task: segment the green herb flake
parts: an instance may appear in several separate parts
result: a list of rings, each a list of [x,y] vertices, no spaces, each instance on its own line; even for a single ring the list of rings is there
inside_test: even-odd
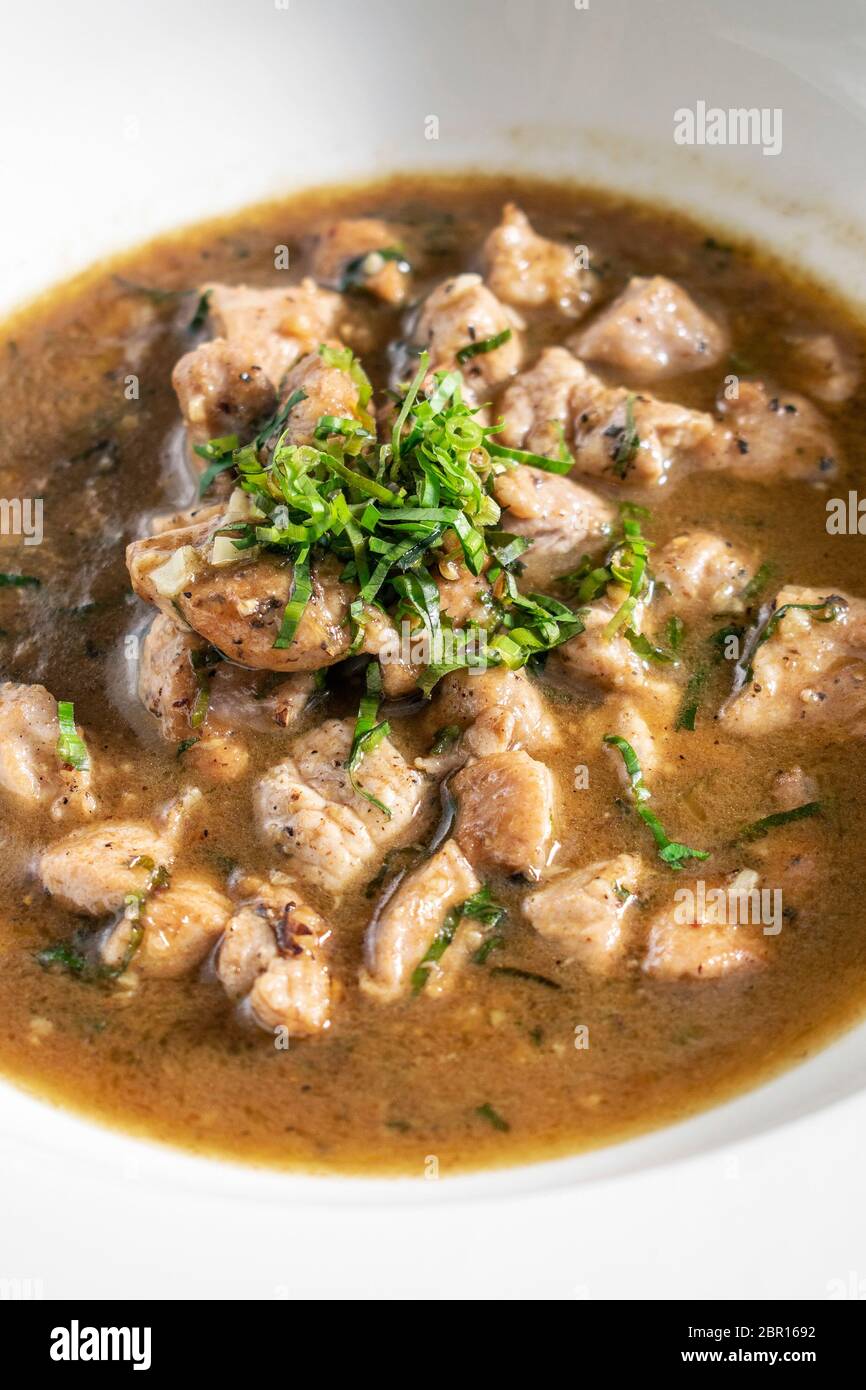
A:
[[[0,573],[0,588],[8,587],[15,588],[34,588],[41,587],[41,580],[34,576],[18,573]]]
[[[788,810],[773,813],[743,828],[736,837],[735,843],[746,843],[762,838],[772,829],[819,815],[822,811],[821,802],[813,801]]]
[[[57,745],[57,754],[62,764],[78,771],[87,771],[91,767],[86,745],[76,728],[73,703],[68,701],[58,701],[57,709],[60,734]]]
[[[502,346],[512,338],[512,328],[506,328],[499,333],[483,340],[469,343],[457,351],[456,356],[457,362],[462,365],[479,355],[486,354],[497,349]]]
[[[511,1126],[489,1102],[487,1102],[475,1108],[475,1114],[486,1121],[496,1130],[500,1132],[506,1132],[510,1131]]]
[[[690,859],[705,860],[710,857],[709,852],[690,848],[668,837],[659,819],[645,803],[652,795],[643,780],[641,765],[632,745],[620,735],[608,734],[602,739],[605,744],[616,748],[622,757],[631,788],[635,809],[638,815],[650,831],[656,843],[659,858],[670,868],[677,871],[681,870],[683,861]]]
[[[609,427],[609,431],[618,439],[613,456],[614,473],[621,479],[625,478],[629,467],[638,453],[641,441],[636,428],[634,413],[635,396],[630,393],[626,398],[624,426]]]

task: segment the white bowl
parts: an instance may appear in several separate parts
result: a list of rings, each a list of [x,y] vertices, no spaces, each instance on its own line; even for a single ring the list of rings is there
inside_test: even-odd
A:
[[[863,178],[864,24],[857,0],[835,0],[832,12],[802,0],[729,0],[724,4],[577,0],[154,0],[136,7],[86,0],[73,7],[52,1],[5,17],[7,63],[0,95],[6,216],[0,220],[0,309],[10,307],[77,269],[161,231],[296,188],[390,172],[470,167],[557,175],[663,201],[693,213],[719,231],[746,232],[866,304],[866,182]],[[41,1280],[46,1295],[265,1296],[654,1296],[751,1294],[851,1296],[863,1265],[862,1165],[850,1160],[866,1120],[866,1027],[858,1027],[802,1066],[727,1105],[625,1145],[553,1163],[432,1182],[293,1177],[199,1159],[101,1129],[0,1084],[0,1140],[4,1166],[2,1279]],[[775,156],[756,146],[682,146],[674,142],[675,111],[706,106],[780,109],[783,147]],[[805,1250],[790,1249],[790,1206],[821,1193],[825,1208],[798,1210]],[[741,1278],[737,1243],[746,1233],[750,1260]]]

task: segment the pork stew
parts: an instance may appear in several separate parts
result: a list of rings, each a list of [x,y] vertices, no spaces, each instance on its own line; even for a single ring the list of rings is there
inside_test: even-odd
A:
[[[0,1066],[28,1088],[132,1131],[271,1166],[419,1173],[553,1156],[612,1141],[696,1111],[804,1057],[861,1014],[866,987],[863,844],[866,810],[855,755],[866,728],[866,603],[856,503],[864,441],[863,332],[852,311],[764,254],[663,211],[570,187],[472,177],[325,190],[167,237],[62,288],[6,323],[0,357],[3,521],[0,585]]]

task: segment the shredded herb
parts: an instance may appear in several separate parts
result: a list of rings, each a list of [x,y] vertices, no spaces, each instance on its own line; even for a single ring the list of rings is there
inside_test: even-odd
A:
[[[207,290],[202,293],[199,299],[192,317],[187,327],[188,332],[196,332],[203,327],[208,316],[212,290]]]
[[[681,705],[677,715],[674,727],[677,731],[683,729],[694,732],[697,716],[703,692],[709,677],[708,667],[700,666],[691,675],[686,686]]]
[[[210,440],[206,445],[194,445],[194,451],[208,463],[199,481],[199,497],[203,498],[218,475],[234,467],[234,452],[238,447],[238,439],[236,434]]]
[[[356,782],[356,776],[365,756],[379,746],[391,731],[388,721],[378,722],[378,713],[382,692],[381,668],[377,662],[370,662],[366,672],[366,691],[360,702],[350,753],[346,765],[353,790],[379,809],[387,818],[391,818],[391,810],[374,795]]]
[[[609,640],[622,628],[626,629],[624,634],[640,654],[656,660],[671,660],[668,656],[638,632],[633,623],[633,618],[639,603],[651,595],[652,578],[648,565],[649,552],[652,544],[642,533],[641,520],[649,515],[646,509],[629,503],[620,505],[621,529],[600,566],[586,555],[577,569],[563,576],[561,582],[575,592],[579,604],[588,604],[602,597],[610,585],[619,585],[627,589],[627,595],[603,630],[603,636]]]
[[[295,638],[299,624],[312,594],[312,582],[309,563],[306,551],[302,551],[295,560],[293,573],[291,595],[285,608],[279,633],[273,644],[275,649],[286,649],[290,647]]]
[[[640,446],[640,437],[635,426],[634,409],[635,395],[629,394],[626,399],[625,412],[625,423],[623,427],[614,427],[614,433],[618,435],[618,443],[613,456],[614,472],[620,479],[625,478],[629,466],[636,456]]]
[[[495,443],[488,443],[487,447],[490,454],[495,457],[509,460],[563,476],[572,470],[573,462],[570,454],[567,459],[563,457],[561,451],[557,458],[552,458],[529,451],[508,447]],[[498,426],[490,432],[495,434],[503,426]]]
[[[632,745],[620,735],[606,734],[603,740],[605,744],[615,747],[621,754],[631,787],[635,810],[655,839],[660,859],[671,869],[681,870],[683,861],[689,859],[707,860],[710,852],[692,849],[678,842],[670,840],[657,816],[645,804],[651,795],[643,780],[641,765]]]
[[[492,967],[491,975],[499,975],[514,978],[541,985],[551,990],[559,990],[563,987],[556,981],[544,975],[517,967],[506,965]]]
[[[460,737],[462,731],[459,725],[449,725],[437,730],[431,748],[431,754],[435,755],[442,754],[454,745]]]
[[[489,886],[485,885],[475,894],[447,913],[441,926],[421,961],[412,974],[411,983],[413,993],[419,993],[424,987],[428,978],[430,965],[439,960],[452,941],[462,919],[469,918],[481,921],[486,927],[496,927],[505,915],[505,908],[494,902]]]
[[[774,567],[768,562],[763,562],[742,591],[742,598],[748,602],[759,596],[766,587],[773,573]]]
[[[37,577],[24,574],[0,573],[0,588],[5,587],[24,588],[41,586],[41,580]]]
[[[484,965],[492,952],[504,948],[505,944],[505,938],[500,935],[494,935],[485,939],[474,953],[472,958],[474,963],[478,965]]]
[[[293,566],[293,592],[275,646],[285,648],[293,642],[312,588],[312,566],[325,552],[342,562],[341,579],[358,587],[350,609],[351,651],[359,651],[372,604],[403,619],[430,640],[430,660],[419,684],[426,695],[447,671],[500,663],[516,669],[583,630],[580,615],[551,596],[519,593],[514,573],[528,542],[496,529],[501,511],[492,494],[497,473],[536,457],[504,449],[490,441],[496,429],[482,424],[463,398],[460,372],[436,372],[428,383],[429,355],[421,353],[417,373],[400,401],[389,443],[378,444],[368,407],[373,388],[350,349],[323,345],[318,351],[327,364],[350,375],[358,390],[358,406],[354,417],[321,416],[309,445],[289,445],[284,428],[290,411],[304,395],[296,391],[249,445],[239,447],[233,436],[197,448],[207,464],[202,491],[225,469],[234,469],[239,487],[251,497],[259,517],[225,526],[239,552],[255,548],[274,551]],[[496,588],[488,621],[455,629],[441,619],[437,580],[443,555],[453,558],[455,540],[467,570]],[[554,471],[569,471],[569,460],[540,460]]]
[[[769,815],[743,828],[736,837],[735,843],[748,842],[761,838],[767,834],[769,830],[794,822],[815,816],[822,812],[821,802],[813,801],[785,811],[780,811]]]
[[[475,1108],[475,1113],[486,1121],[496,1130],[502,1132],[508,1132],[510,1129],[510,1125],[489,1102],[487,1102]]]
[[[681,648],[683,644],[685,636],[685,627],[683,621],[678,616],[674,615],[668,619],[665,629],[666,641],[672,653],[677,653]]]
[[[456,360],[461,366],[476,356],[486,354],[497,349],[511,339],[512,331],[509,327],[499,333],[483,340],[469,343],[457,351]]]
[[[78,976],[84,975],[88,967],[87,958],[79,952],[69,943],[59,943],[36,953],[36,960],[44,968],[56,966],[69,973]]]
[[[60,734],[57,745],[57,753],[61,763],[78,771],[87,771],[91,767],[86,745],[76,728],[73,703],[68,701],[58,701],[57,709]]]
[[[289,397],[280,409],[259,431],[255,437],[254,444],[256,451],[261,450],[274,435],[282,431],[285,427],[291,411],[307,397],[304,389],[298,388]]]

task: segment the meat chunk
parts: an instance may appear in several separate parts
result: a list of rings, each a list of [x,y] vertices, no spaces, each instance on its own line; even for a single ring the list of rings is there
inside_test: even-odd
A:
[[[455,839],[474,867],[486,867],[536,880],[546,864],[553,831],[554,785],[550,770],[521,749],[484,757],[460,770],[451,781],[451,789],[457,801]]]
[[[859,382],[860,372],[850,353],[843,347],[835,336],[829,333],[794,334],[788,337],[800,367],[800,384],[806,394],[823,402],[834,404],[842,403],[852,396]]]
[[[228,564],[212,564],[215,524],[209,522],[132,542],[126,551],[127,565],[135,592],[170,616],[177,616],[233,662],[258,669],[286,672],[314,670],[334,663],[346,655],[351,641],[348,613],[354,590],[339,581],[340,564],[327,558],[312,567],[312,593],[289,648],[274,647],[294,584],[293,567],[268,554],[249,560],[239,551],[239,559]]]
[[[171,807],[159,827],[143,822],[109,821],[74,831],[46,849],[37,862],[43,887],[64,907],[97,916],[109,915],[123,908],[128,897],[137,899],[146,893],[154,870],[170,868],[185,821],[200,801],[201,793],[193,789],[182,794]]]
[[[570,404],[574,413],[574,446],[577,472],[645,486],[663,485],[667,480],[673,467],[698,462],[698,448],[713,434],[714,422],[710,415],[652,397],[645,393],[633,394],[622,388],[608,388],[587,372],[583,383],[574,388]]]
[[[703,530],[694,530],[674,537],[653,556],[652,566],[655,582],[666,586],[669,593],[663,596],[661,606],[668,607],[679,616],[687,620],[721,614],[742,612],[745,605],[744,592],[754,571],[754,561],[749,552],[722,537]]]
[[[556,649],[552,658],[554,669],[562,673],[569,683],[581,688],[598,687],[615,690],[636,690],[654,684],[649,662],[638,654],[628,642],[621,628],[610,637],[605,632],[625,594],[618,588],[610,589],[604,599],[594,603],[583,612],[584,630]],[[636,630],[640,629],[643,610],[639,604],[633,615]]]
[[[575,248],[552,241],[538,235],[524,212],[512,203],[503,208],[502,222],[488,235],[483,253],[487,281],[494,294],[503,302],[522,308],[534,308],[551,305],[570,318],[580,318],[595,297],[598,281],[590,270],[580,265]]]
[[[148,529],[150,537],[160,536],[173,531],[184,530],[200,524],[212,522],[218,518],[222,518],[226,509],[226,503],[224,499],[215,502],[201,503],[185,510],[159,514],[150,518]]]
[[[480,402],[485,392],[515,373],[520,365],[521,349],[519,333],[523,323],[516,314],[501,303],[476,274],[466,273],[447,279],[434,289],[423,304],[414,332],[414,341],[418,347],[429,351],[431,372],[458,367],[462,373],[466,387],[464,394],[469,403]],[[457,358],[463,349],[482,344],[506,332],[511,335],[499,346],[473,356],[461,363]]]
[[[454,628],[462,628],[473,622],[482,627],[489,627],[497,615],[496,602],[486,575],[490,560],[485,557],[480,575],[474,575],[466,565],[461,552],[454,550],[447,557],[439,562],[438,573],[432,574],[439,592],[440,612],[450,620]]]
[[[365,938],[365,964],[360,984],[367,993],[383,1002],[390,1002],[410,990],[413,976],[444,924],[447,914],[461,905],[481,888],[481,882],[454,839],[449,841],[429,859],[403,880],[371,922]],[[427,985],[435,983],[438,962],[430,963]],[[453,946],[453,941],[446,949],[445,956]]]
[[[200,678],[192,661],[205,653],[206,645],[195,633],[183,628],[165,613],[159,613],[152,623],[142,644],[139,662],[138,693],[143,704],[160,722],[160,729],[165,739],[178,743],[190,735],[192,714],[200,688]]]
[[[625,927],[629,909],[634,905],[642,870],[641,860],[635,855],[621,854],[615,858],[564,872],[524,899],[523,911],[533,928],[593,974],[610,974],[621,961],[629,943]]]
[[[17,810],[48,810],[55,820],[69,813],[90,814],[96,808],[91,789],[91,768],[76,769],[62,763],[58,750],[60,734],[56,699],[42,686],[5,682],[0,685],[0,788],[11,798]]]
[[[192,444],[203,444],[214,438],[237,435],[240,443],[248,443],[259,423],[273,414],[277,403],[277,395],[273,383],[249,346],[220,338],[200,345],[180,358],[172,371],[172,382]],[[190,458],[201,473],[206,463],[194,452]]]
[[[607,733],[617,734],[628,742],[636,753],[644,776],[649,777],[662,768],[664,761],[659,745],[659,735],[669,728],[678,696],[677,687],[665,687],[659,682],[640,692],[636,699],[627,694],[616,694],[608,696],[594,713],[593,724],[598,724],[599,732],[595,741],[600,742]],[[605,750],[625,788],[631,784],[619,750],[611,745],[604,745]]]
[[[611,530],[615,513],[611,505],[569,479],[533,467],[519,465],[498,476],[494,490],[496,499],[505,510],[499,523],[505,531],[529,539],[533,543],[521,560],[523,567],[523,587],[536,588],[543,587],[575,567],[586,552],[598,547]]]
[[[211,675],[206,722],[207,730],[266,732],[292,729],[300,720],[319,690],[315,673],[306,671],[278,679],[268,672],[251,671],[228,662],[220,662]]]
[[[762,382],[740,381],[737,399],[729,400],[721,396],[717,406],[723,422],[702,445],[701,465],[709,469],[720,469],[743,481],[770,483],[786,479],[817,483],[833,478],[838,470],[836,445],[830,428],[818,409],[803,397],[789,392],[774,394]]]
[[[217,973],[231,999],[243,1000],[254,1021],[269,1032],[283,1026],[291,1036],[310,1036],[330,1026],[331,982],[324,947],[332,933],[322,918],[304,901],[290,878],[274,873],[267,879],[248,877],[237,887],[241,900],[230,918],[217,958]]]
[[[217,754],[216,742],[238,731],[272,732],[292,727],[301,717],[316,690],[316,676],[309,671],[279,679],[269,672],[250,670],[223,660],[218,652],[196,634],[178,624],[162,612],[154,620],[142,645],[139,666],[138,692],[143,704],[160,722],[160,730],[167,740],[178,743],[198,731],[212,736],[213,753]]]
[[[779,617],[772,619],[768,637],[755,649],[751,661],[752,679],[723,710],[723,719],[733,730],[750,735],[762,735],[801,721],[830,730],[835,726],[860,738],[866,731],[866,601],[790,585],[779,592],[773,609]]]
[[[439,686],[434,711],[436,723],[441,727],[452,725],[462,727],[461,757],[471,756],[480,757],[513,749],[524,748],[533,753],[558,744],[559,738],[555,721],[550,715],[537,685],[523,669],[513,671],[504,666],[491,666],[484,669],[457,671],[446,676]]]
[[[496,437],[508,447],[525,449],[552,457],[560,447],[559,428],[576,455],[576,472],[617,481],[632,481],[644,484],[665,483],[673,465],[695,461],[697,448],[718,429],[710,415],[606,384],[563,348],[548,348],[529,372],[523,373],[504,392],[500,405],[504,426]]]
[[[97,916],[107,915],[122,909],[127,896],[143,893],[153,868],[167,865],[173,858],[173,849],[164,836],[145,823],[108,822],[73,832],[47,849],[40,858],[40,876],[45,889],[64,906]]]
[[[672,902],[655,915],[650,924],[643,970],[655,979],[667,981],[720,978],[736,971],[752,969],[764,963],[766,956],[766,939],[762,934],[759,905],[748,900],[759,891],[757,873],[746,869],[732,879],[716,881],[701,888],[697,883],[678,889]]]
[[[250,755],[246,743],[235,734],[207,734],[184,749],[184,768],[187,773],[213,785],[235,782],[244,777],[249,767]]]
[[[616,299],[602,311],[572,344],[579,357],[615,366],[632,381],[647,382],[715,366],[729,350],[729,338],[726,330],[699,307],[682,287],[662,276],[650,278],[634,277]]]
[[[218,335],[247,349],[278,391],[289,370],[299,358],[336,334],[344,303],[339,295],[318,286],[308,277],[298,285],[276,288],[258,288],[212,284],[203,288],[209,295],[209,315]]]
[[[409,266],[399,249],[399,236],[383,221],[371,218],[341,219],[326,226],[320,231],[312,263],[313,275],[320,281],[336,289],[361,288],[392,306],[402,305],[406,297],[409,279]],[[382,252],[390,253],[384,258]]]
[[[285,428],[285,442],[294,446],[313,443],[317,425],[323,416],[361,420],[370,428],[370,417],[363,414],[359,406],[359,385],[347,369],[334,363],[334,355],[315,352],[303,357],[287,376],[282,394],[286,401],[296,390],[303,390],[304,398],[290,411]],[[352,360],[347,349],[343,349],[347,363]],[[326,348],[334,348],[334,344],[325,344]]]
[[[410,768],[388,738],[365,757],[356,777],[357,784],[387,808],[387,813],[354,790],[346,766],[354,732],[354,720],[331,720],[293,742],[290,756],[266,773],[256,792],[256,818],[265,840],[281,848],[290,858],[299,875],[312,884],[338,894],[364,874],[387,847],[402,835],[423,805],[426,784],[420,773]]]
[[[817,800],[818,788],[816,779],[805,772],[801,766],[795,765],[789,768],[779,770],[773,780],[772,793],[774,801],[780,810],[787,811]]]
[[[519,374],[506,388],[500,404],[504,427],[496,433],[495,439],[510,448],[522,448],[546,457],[556,457],[561,447],[563,437],[570,441],[573,437],[575,419],[572,407],[572,393],[575,388],[581,389],[588,375],[585,367],[564,347],[550,347],[543,351],[532,368]]]
[[[231,900],[211,882],[197,874],[184,873],[172,878],[169,884],[150,893],[143,903],[138,921],[125,918],[112,930],[101,951],[102,962],[115,970],[131,958],[137,972],[147,977],[174,979],[190,974],[202,964],[214,944],[226,927],[232,909]],[[143,928],[140,944],[135,948],[133,932]]]

